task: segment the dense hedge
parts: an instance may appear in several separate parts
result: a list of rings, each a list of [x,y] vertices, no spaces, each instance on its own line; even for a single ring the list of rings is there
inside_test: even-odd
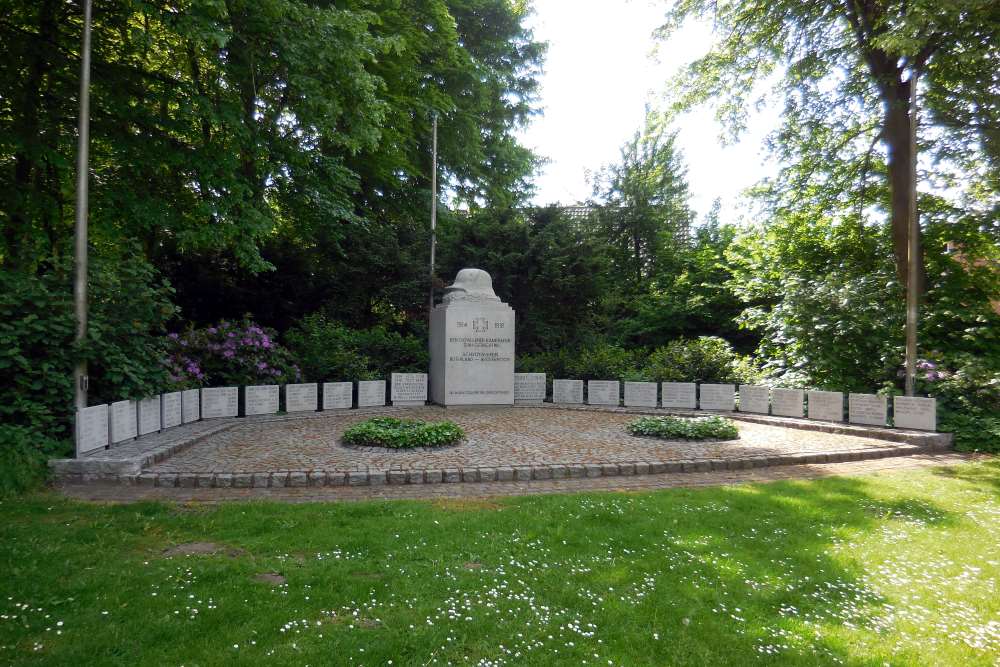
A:
[[[387,417],[374,417],[354,425],[346,429],[342,437],[344,443],[361,446],[377,446],[397,449],[404,448],[445,446],[457,443],[465,437],[464,431],[451,421],[427,422]]]
[[[631,435],[650,436],[665,439],[699,440],[710,439],[730,440],[739,438],[739,433],[733,421],[717,416],[690,418],[684,418],[668,416],[660,417],[642,417],[635,420],[626,425],[626,429]]]

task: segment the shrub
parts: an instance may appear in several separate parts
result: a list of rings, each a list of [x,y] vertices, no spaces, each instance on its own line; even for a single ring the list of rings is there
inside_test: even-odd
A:
[[[599,343],[576,349],[563,349],[518,357],[516,361],[519,372],[544,372],[555,378],[567,378],[589,380],[628,379],[639,379],[638,366],[642,353],[628,350],[614,345]]]
[[[206,385],[233,385],[276,384],[300,381],[301,373],[288,350],[278,344],[276,332],[245,319],[238,323],[222,321],[216,325],[201,329],[192,329],[182,334],[172,333],[167,336],[168,348],[166,363],[172,381],[179,388]]]
[[[955,448],[964,451],[1000,452],[1000,360],[994,361],[972,354],[957,354],[945,359],[937,361],[921,360],[918,364],[918,389],[938,399],[940,418],[939,430],[955,433]]]
[[[465,437],[464,431],[451,421],[429,422],[383,417],[374,417],[349,427],[343,434],[343,441],[349,444],[363,446],[378,446],[392,448],[437,447],[457,443]]]
[[[654,351],[647,360],[643,373],[650,381],[665,382],[752,383],[759,380],[760,374],[749,358],[737,354],[728,342],[721,338],[702,336],[695,340],[685,339],[677,339]]]
[[[38,486],[44,482],[48,473],[46,462],[48,456],[65,451],[64,443],[42,436],[33,428],[0,424],[0,497],[18,494]]]
[[[651,436],[666,439],[675,439],[696,440],[713,439],[730,440],[739,438],[738,431],[733,421],[723,417],[715,416],[692,418],[685,418],[665,416],[661,417],[642,417],[630,422],[625,428],[631,435]]]
[[[304,375],[312,382],[337,379],[385,379],[393,372],[427,372],[429,356],[425,339],[389,331],[381,326],[361,330],[349,328],[320,314],[315,314],[306,317],[286,334],[288,345],[299,361]]]

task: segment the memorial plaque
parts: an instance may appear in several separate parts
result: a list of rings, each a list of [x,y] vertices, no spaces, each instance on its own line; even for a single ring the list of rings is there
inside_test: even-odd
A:
[[[109,443],[109,414],[108,405],[103,404],[86,408],[77,412],[75,424],[76,434],[76,457],[92,451],[104,449]]]
[[[542,403],[546,396],[546,373],[515,373],[514,378],[514,399],[515,403]]]
[[[428,375],[424,373],[391,373],[391,400],[393,406],[421,406],[425,405],[427,398]]]
[[[181,402],[182,404],[182,418],[184,423],[190,423],[201,419],[200,394],[200,389],[189,389],[181,392],[182,396]]]
[[[850,393],[848,399],[848,419],[850,423],[880,426],[886,426],[887,420],[887,397],[879,395]]]
[[[259,385],[255,386],[246,386],[244,390],[244,414],[248,416],[255,415],[274,414],[278,412],[279,408],[279,401],[280,389],[279,385]]]
[[[384,406],[386,399],[386,384],[385,380],[363,380],[358,382],[358,408],[363,407]]]
[[[323,384],[323,410],[345,409],[349,409],[353,407],[353,382],[331,382]]]
[[[177,426],[182,423],[182,397],[181,392],[170,392],[162,395],[161,400],[161,426],[165,429]]]
[[[239,405],[239,392],[238,387],[218,387],[216,388],[205,388],[201,390],[201,415],[202,419],[226,417],[237,417]]]
[[[656,407],[658,398],[657,394],[658,386],[656,382],[632,382],[626,381],[624,384],[624,405],[632,407]]]
[[[318,409],[318,385],[315,383],[301,383],[297,384],[289,384],[285,386],[285,410],[290,413],[292,412],[315,411]]]
[[[661,404],[663,408],[678,408],[697,409],[696,387],[696,383],[670,382],[663,382],[661,385],[662,397]]]
[[[137,406],[135,401],[127,400],[115,402],[110,405],[110,438],[112,444],[137,437],[138,432],[137,425]]]
[[[587,382],[587,401],[589,405],[606,405],[619,406],[620,402],[620,381],[613,381],[591,380]]]
[[[894,414],[894,423],[895,427],[932,431],[936,431],[936,399],[932,398],[895,396],[893,400]]]
[[[843,394],[840,392],[822,391],[812,390],[807,392],[808,402],[808,419],[843,422]]]
[[[555,379],[553,382],[553,403],[576,404],[583,404],[583,392],[584,384],[582,380],[565,380]]]
[[[735,386],[731,384],[700,384],[700,395],[699,404],[701,410],[735,411]]]
[[[769,414],[769,400],[770,388],[766,386],[748,385],[739,385],[739,412]]]
[[[138,402],[138,435],[140,436],[159,431],[161,427],[161,413],[160,396],[156,396],[149,398],[143,399]]]
[[[461,269],[453,285],[447,288],[443,302],[434,308],[431,315],[430,338],[431,365],[430,386],[432,400],[439,405],[512,405],[514,401],[514,347],[515,313],[494,294],[490,274],[479,269]]]
[[[804,417],[804,391],[800,389],[774,388],[772,391],[772,414],[778,416],[796,417],[800,418]]]

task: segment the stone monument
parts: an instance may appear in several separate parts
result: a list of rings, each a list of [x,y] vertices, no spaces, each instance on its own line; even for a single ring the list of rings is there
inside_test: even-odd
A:
[[[453,285],[447,288],[443,302],[435,307],[431,314],[430,339],[431,366],[430,380],[431,400],[440,405],[512,405],[514,401],[514,311],[493,292],[491,276],[483,270],[466,268],[459,271]]]

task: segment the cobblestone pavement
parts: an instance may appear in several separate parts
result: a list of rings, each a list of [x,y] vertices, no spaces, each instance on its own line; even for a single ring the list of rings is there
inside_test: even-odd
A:
[[[720,442],[666,441],[630,436],[623,427],[636,416],[622,413],[534,408],[492,408],[453,410],[427,407],[409,409],[405,416],[420,419],[451,419],[467,432],[467,441],[457,446],[438,449],[393,450],[349,447],[340,443],[340,436],[346,427],[371,416],[367,414],[340,414],[300,420],[240,423],[148,468],[149,473],[255,473],[297,471],[337,471],[459,469],[522,466],[620,463],[642,461],[689,461],[737,459],[811,453],[852,452],[899,447],[899,443],[850,435],[805,430],[738,421],[740,440]]]
[[[318,502],[395,499],[476,498],[538,494],[591,492],[596,491],[649,491],[669,488],[726,485],[796,479],[809,479],[827,476],[852,476],[875,475],[935,466],[947,466],[993,458],[985,455],[950,453],[924,454],[840,463],[783,466],[750,470],[653,474],[639,476],[451,484],[426,484],[391,486],[353,486],[290,488],[173,488],[95,484],[70,485],[59,487],[61,492],[72,498],[101,502],[130,502],[146,500],[162,500],[180,502],[215,502],[249,500],[264,500],[288,502]]]

